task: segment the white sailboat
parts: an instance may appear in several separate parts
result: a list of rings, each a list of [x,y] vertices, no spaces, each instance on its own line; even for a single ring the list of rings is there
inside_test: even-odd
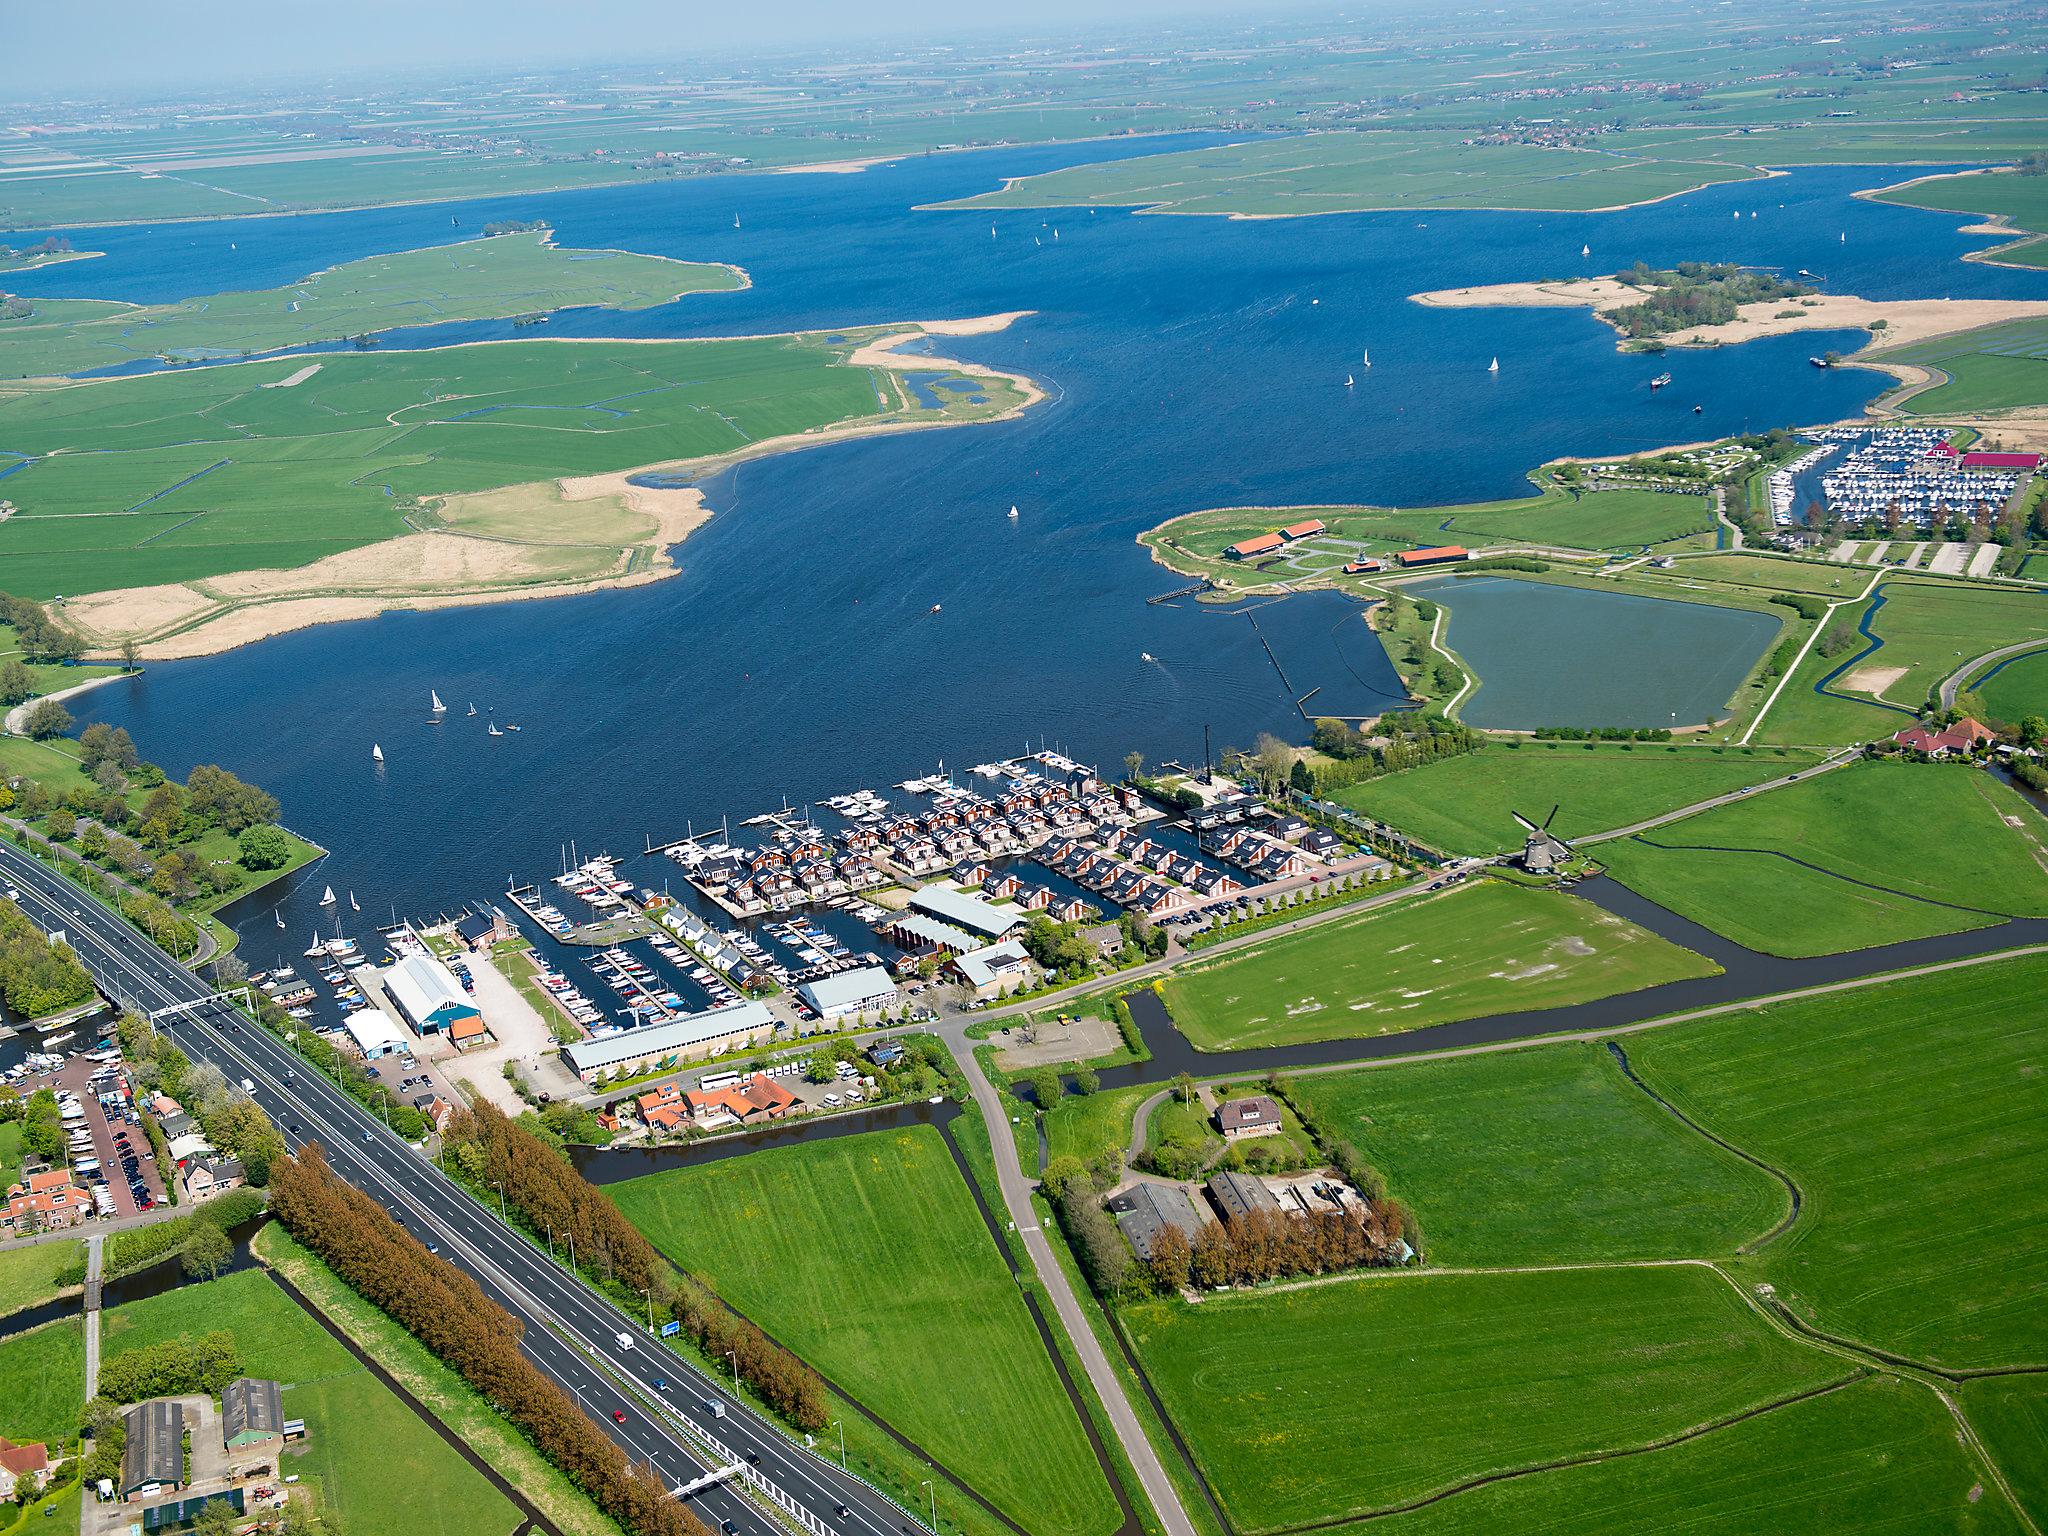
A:
[[[281,911],[274,911],[274,916],[276,925],[279,930],[283,930],[285,926],[281,915]]]
[[[476,716],[477,711],[472,701],[468,706],[467,714],[470,718]]]
[[[437,691],[430,689],[431,707],[433,713],[437,715],[445,713],[447,706],[440,698]]]
[[[372,755],[375,762],[382,763],[385,759],[381,749],[381,745],[373,743],[373,748]]]
[[[1362,366],[1369,369],[1372,366],[1369,353],[1369,349],[1362,349]]]
[[[1057,227],[1053,227],[1052,234],[1054,240],[1058,242],[1059,236],[1059,232]]]
[[[494,722],[489,725],[488,734],[494,737],[502,736],[504,733]]]
[[[1345,384],[1346,389],[1355,387],[1355,379],[1353,375],[1347,373]]]
[[[741,222],[739,214],[735,213],[733,224],[733,228],[737,230],[741,228]]]
[[[337,897],[330,884],[324,890],[320,902],[321,906],[332,906],[336,903]]]
[[[1497,374],[1500,370],[1500,366],[1496,355],[1490,362],[1488,372]]]
[[[351,890],[348,894],[348,901],[352,911],[359,913],[361,910]]]
[[[1019,509],[1014,503],[1008,513],[1009,520],[1016,520],[1020,517]]]
[[[1590,244],[1582,244],[1582,249],[1581,254],[1583,258],[1590,256]]]
[[[994,240],[997,236],[996,226],[992,222],[990,230],[991,239]]]

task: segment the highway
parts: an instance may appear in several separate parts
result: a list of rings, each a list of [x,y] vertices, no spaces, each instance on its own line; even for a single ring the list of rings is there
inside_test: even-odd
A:
[[[0,887],[20,890],[20,905],[41,927],[62,931],[104,992],[127,1007],[160,1016],[158,1027],[192,1059],[214,1063],[232,1082],[253,1082],[254,1096],[294,1147],[318,1141],[336,1173],[376,1201],[525,1325],[522,1348],[637,1463],[650,1463],[672,1490],[724,1465],[741,1468],[731,1478],[690,1495],[689,1504],[712,1530],[755,1536],[778,1529],[777,1521],[736,1485],[744,1483],[786,1507],[788,1520],[817,1532],[842,1531],[854,1536],[900,1536],[923,1528],[892,1501],[800,1447],[646,1332],[645,1321],[627,1315],[483,1208],[406,1143],[264,1029],[212,995],[209,987],[81,890],[13,846],[0,843]],[[734,1459],[720,1458],[702,1437],[720,1441]],[[621,1332],[635,1340],[630,1350],[616,1344]]]

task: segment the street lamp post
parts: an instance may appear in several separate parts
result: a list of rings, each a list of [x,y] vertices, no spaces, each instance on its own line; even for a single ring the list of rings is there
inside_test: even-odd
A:
[[[921,1486],[928,1491],[930,1498],[930,1526],[935,1536],[937,1532],[936,1509],[936,1494],[935,1485],[932,1480],[921,1480]]]
[[[737,1364],[736,1350],[730,1349],[726,1352],[733,1371],[736,1395],[739,1389],[739,1375]]]
[[[643,1288],[643,1295],[647,1301],[647,1311],[648,1319],[647,1326],[650,1333],[654,1332],[654,1322],[652,1314],[651,1293],[651,1287]]]
[[[847,1471],[847,1456],[843,1421],[835,1419],[831,1421],[838,1432],[842,1464],[842,1471]]]
[[[504,1193],[502,1183],[494,1181],[493,1187],[500,1195],[500,1205],[501,1223],[507,1221]]]

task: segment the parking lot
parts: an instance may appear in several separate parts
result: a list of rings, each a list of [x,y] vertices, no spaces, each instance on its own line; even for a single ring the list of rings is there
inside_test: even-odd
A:
[[[70,1140],[70,1162],[78,1182],[93,1193],[102,1216],[130,1216],[164,1203],[166,1174],[158,1166],[136,1110],[128,1098],[119,1061],[99,1062],[80,1055],[67,1062],[59,1072],[32,1085],[53,1087],[63,1107],[71,1108],[70,1094],[83,1114],[64,1123]]]

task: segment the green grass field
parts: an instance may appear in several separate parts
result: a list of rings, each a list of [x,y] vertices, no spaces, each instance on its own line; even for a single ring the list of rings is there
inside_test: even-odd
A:
[[[0,323],[0,378],[71,374],[143,358],[199,359],[277,350],[411,325],[539,314],[582,305],[634,310],[661,304],[687,293],[736,289],[743,281],[732,268],[625,252],[557,249],[544,233],[530,232],[354,260],[285,287],[210,295],[170,304],[142,306],[90,300],[36,299],[34,315]]]
[[[36,1439],[54,1442],[76,1437],[84,1405],[84,1340],[82,1320],[72,1316],[0,1340],[0,1433],[18,1441]]]
[[[248,1270],[111,1309],[104,1317],[102,1350],[106,1358],[175,1337],[226,1329],[235,1335],[246,1373],[284,1382],[285,1413],[308,1421],[303,1451],[285,1456],[285,1467],[317,1484],[324,1503],[336,1510],[345,1528],[401,1530],[435,1536],[503,1536],[521,1522],[517,1510],[260,1270]]]
[[[627,1181],[607,1188],[626,1215],[681,1267],[706,1276],[724,1297],[1013,1517],[1047,1533],[1106,1533],[1118,1524],[1116,1505],[1025,1307],[939,1132],[918,1127],[834,1139]]]
[[[2011,789],[1983,773],[1960,767],[1868,760],[1627,839],[1599,845],[1597,854],[1614,876],[1651,899],[1754,949],[1785,955],[1823,954],[1929,934],[1986,926],[2004,916],[2048,916],[2048,841],[2038,815]]]
[[[2048,715],[2048,650],[2014,657],[2004,664],[1988,679],[1972,684],[1992,714],[2002,720],[2017,722],[2031,715]]]
[[[2038,1524],[2048,1516],[2048,1376],[2030,1375],[1982,1378],[1965,1382],[1957,1394],[1973,1428],[1985,1441],[2013,1487],[2018,1499]]]
[[[1850,1373],[1846,1364],[1777,1334],[1720,1276],[1697,1266],[1359,1278],[1294,1290],[1146,1304],[1126,1310],[1127,1328],[1155,1386],[1234,1523],[1250,1533],[1385,1508],[1486,1475],[1646,1442],[1786,1397]]]
[[[291,567],[406,533],[405,512],[419,500],[722,453],[838,422],[893,413],[907,419],[956,417],[973,407],[898,408],[894,384],[842,363],[846,350],[813,337],[663,343],[522,341],[383,355],[339,354],[320,359],[319,372],[285,388],[309,364],[291,359],[0,395],[0,440],[38,460],[6,482],[20,513],[0,526],[0,554],[12,592],[37,597],[200,579],[232,571]],[[608,521],[585,534],[570,520],[550,535],[564,557],[616,560],[618,529]],[[652,519],[635,518],[640,538],[652,531]],[[582,503],[609,518],[610,502]]]
[[[1682,1124],[1626,1078],[1603,1045],[1573,1043],[1435,1062],[1295,1077],[1291,1089],[1327,1134],[1349,1140],[1386,1176],[1391,1190],[1416,1208],[1432,1263],[1488,1266],[1726,1255],[1785,1216],[1790,1203],[1780,1184]]]
[[[81,1244],[75,1241],[55,1241],[37,1244],[9,1245],[0,1248],[0,1318],[48,1300],[60,1293],[55,1277],[59,1272],[76,1262],[81,1255]],[[17,1124],[10,1127],[18,1140],[19,1128]],[[10,1174],[5,1182],[14,1182]]]
[[[1791,1531],[1851,1531],[1899,1536],[1945,1533],[1956,1536],[2016,1536],[2023,1528],[1995,1489],[1983,1491],[1982,1471],[1956,1441],[1953,1422],[1930,1389],[1888,1378],[1875,1377],[1644,1456],[1603,1461],[1501,1482],[1352,1532],[1383,1531],[1401,1536],[1560,1536],[1593,1530],[1612,1536],[1778,1536]]]
[[[1946,374],[1945,382],[1905,397],[1900,408],[1916,414],[1958,414],[2009,409],[2048,403],[2048,319],[2021,319],[1886,351],[1886,359],[1925,365]],[[2038,245],[2032,248],[2037,260],[2048,259],[2048,252]]]
[[[1351,506],[1212,509],[1175,518],[1144,535],[1143,543],[1174,555],[1176,566],[1195,561],[1211,563],[1243,580],[1245,568],[1221,560],[1223,550],[1245,538],[1312,517],[1328,523],[1329,536],[1306,541],[1283,571],[1316,564],[1318,550],[1328,550],[1322,565],[1339,566],[1362,549],[1367,555],[1460,540],[1470,545],[1536,543],[1599,551],[1633,549],[1677,539],[1713,528],[1712,510],[1704,497],[1640,490],[1601,491],[1572,496],[1559,489],[1545,474],[1538,495],[1493,502],[1404,509]]]
[[[1552,830],[1567,838],[1609,830],[1793,772],[1815,760],[1810,754],[1771,749],[1745,751],[1645,744],[1631,746],[1532,741],[1523,743],[1491,743],[1478,752],[1375,779],[1338,791],[1333,798],[1445,850],[1471,854],[1501,853],[1521,847],[1525,833],[1513,818],[1516,811],[1540,822],[1556,807]]]
[[[1469,145],[1458,132],[1417,132],[1391,134],[1343,133],[1273,139],[1076,167],[1015,180],[1003,189],[942,206],[958,208],[1039,208],[1077,206],[1131,206],[1178,213],[1300,215],[1392,208],[1423,209],[1492,208],[1587,211],[1663,198],[1714,183],[1751,178],[1759,173],[1746,167],[1659,157],[1656,151],[1627,154],[1527,146]]]
[[[1215,1050],[1390,1033],[1507,1011],[1560,1007],[1715,971],[1713,964],[1574,897],[1482,879],[1412,904],[1331,921],[1210,962],[1185,966],[1167,982],[1164,996],[1177,1025],[1198,1049]]]
[[[2048,1186],[2036,1176],[2048,1148],[2048,1079],[2041,1071],[2044,1037],[2035,1003],[2048,979],[2048,961],[2030,956],[1641,1034],[1629,1042],[1630,1057],[1646,1082],[1709,1129],[1787,1173],[1802,1190],[1802,1214],[1792,1230],[1736,1266],[1754,1280],[1768,1280],[1789,1305],[1820,1328],[1948,1368],[2048,1362],[2048,1316],[2038,1302],[2048,1278]]]
[[[1804,593],[1832,599],[1854,596],[1868,583],[1871,572],[1826,563],[1774,558],[1763,555],[1738,553],[1690,556],[1676,563],[1668,580],[1702,580],[1780,591]]]
[[[1070,1154],[1086,1162],[1106,1148],[1127,1148],[1131,1136],[1133,1118],[1138,1104],[1157,1090],[1157,1084],[1141,1084],[1087,1095],[1069,1094],[1043,1120],[1050,1159]]]

